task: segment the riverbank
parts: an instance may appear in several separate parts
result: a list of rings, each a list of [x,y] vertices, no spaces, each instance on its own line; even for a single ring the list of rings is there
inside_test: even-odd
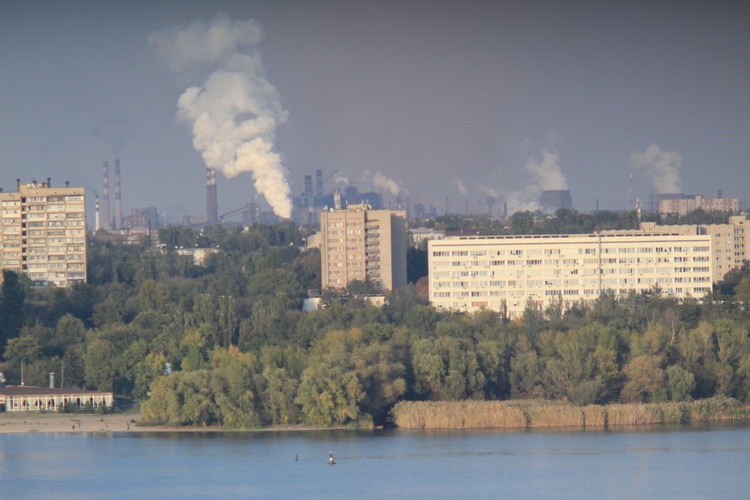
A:
[[[399,402],[392,411],[393,419],[396,426],[403,429],[481,429],[485,428],[504,429],[532,428],[603,429],[626,426],[727,420],[750,419],[750,406],[730,398],[715,397],[710,399],[679,403],[669,402],[642,404],[623,404],[579,406],[564,402],[538,400],[430,402]]]
[[[159,433],[182,432],[227,432],[231,430],[217,426],[195,427],[177,427],[141,425],[141,414],[133,411],[125,413],[106,414],[108,415],[68,413],[63,414],[53,413],[19,412],[0,412],[0,434],[39,433],[77,433],[140,432]],[[242,429],[242,431],[264,432],[281,431],[301,431],[332,430],[328,428],[317,428],[300,425],[287,425],[248,429]]]

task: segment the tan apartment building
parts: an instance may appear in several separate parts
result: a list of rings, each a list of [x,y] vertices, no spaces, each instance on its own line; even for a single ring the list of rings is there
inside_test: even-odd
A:
[[[393,290],[406,285],[406,213],[402,210],[373,210],[363,204],[337,210],[329,210],[321,212],[321,271],[323,288],[345,288],[349,282],[356,280],[372,282],[385,290]]]
[[[712,242],[712,255],[711,259],[712,273],[712,281],[716,283],[722,280],[727,272],[742,266],[745,261],[750,261],[750,221],[744,216],[730,216],[727,224],[689,225],[657,225],[652,222],[641,223],[641,232],[645,234],[656,234],[664,232],[673,233],[710,235]]]
[[[676,298],[699,297],[712,290],[711,239],[709,235],[667,234],[651,235],[633,232],[627,234],[492,236],[463,236],[428,241],[429,300],[435,307],[465,311],[475,311],[483,308],[507,312],[510,317],[521,316],[529,300],[544,308],[560,303],[566,308],[574,304],[593,302],[605,291],[610,290],[619,295],[650,290],[657,286],[665,293]]]
[[[699,209],[701,209],[707,212],[716,211],[739,213],[739,199],[735,198],[705,198],[699,195],[694,197],[685,197],[679,196],[667,197],[658,200],[658,210],[660,214],[676,214],[682,216]]]
[[[45,287],[50,283],[60,287],[67,287],[73,283],[86,281],[86,233],[85,190],[81,187],[51,187],[49,180],[45,183],[17,184],[16,192],[0,192],[0,268],[26,274],[35,286]]]

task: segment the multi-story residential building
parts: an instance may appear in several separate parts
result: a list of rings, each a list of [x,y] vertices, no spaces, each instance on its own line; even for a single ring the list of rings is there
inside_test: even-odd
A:
[[[682,234],[647,234],[631,232],[620,234],[494,236],[461,236],[428,241],[429,279],[429,300],[435,307],[466,311],[473,311],[483,308],[506,312],[511,318],[521,315],[530,300],[544,308],[559,303],[565,308],[578,303],[595,301],[603,291],[611,290],[617,295],[657,288],[675,298],[700,297],[712,290],[711,239],[710,235]]]
[[[657,225],[652,222],[641,223],[641,233],[646,234],[652,233],[656,234],[665,232],[672,233],[710,235],[712,242],[712,254],[711,258],[712,274],[712,279],[714,283],[721,281],[729,270],[741,267],[745,261],[750,261],[750,221],[744,216],[730,216],[727,224],[687,225]]]
[[[0,192],[0,268],[25,273],[35,286],[46,286],[50,283],[64,288],[75,282],[86,282],[86,233],[85,190],[80,187],[51,187],[49,180],[45,183],[22,184],[18,181],[16,192]]]
[[[676,214],[682,216],[699,209],[709,212],[714,211],[732,212],[739,213],[739,199],[735,198],[705,198],[699,195],[693,197],[682,195],[662,195],[658,201],[658,211],[662,214]]]
[[[322,288],[345,288],[349,282],[356,280],[372,282],[385,290],[392,290],[406,285],[406,213],[402,210],[371,210],[368,205],[362,204],[348,207],[342,210],[329,210],[321,212],[321,262]]]

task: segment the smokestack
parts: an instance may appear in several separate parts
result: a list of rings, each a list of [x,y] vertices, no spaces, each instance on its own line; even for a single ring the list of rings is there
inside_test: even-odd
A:
[[[507,200],[503,205],[503,216],[506,217],[508,216],[507,207]]]
[[[334,209],[337,210],[341,210],[341,192],[339,189],[335,189],[334,194]]]
[[[110,212],[109,207],[109,191],[108,168],[108,162],[104,160],[103,165],[103,190],[102,209],[101,220],[103,229],[108,230],[110,229],[110,225],[109,216]]]
[[[20,178],[18,178],[16,179],[17,183],[17,192],[20,192]]]
[[[206,221],[207,225],[216,223],[218,219],[217,192],[216,183],[216,173],[215,169],[207,168],[206,171],[206,199],[207,203],[206,214]]]
[[[468,215],[469,213],[468,203],[468,198],[465,198],[465,215]]]
[[[54,388],[54,372],[49,372],[49,388]]]
[[[47,188],[51,188],[51,178],[49,177],[47,177]]]
[[[65,187],[68,188],[69,186],[69,182],[67,179],[65,182]]]
[[[115,219],[115,225],[114,229],[122,229],[122,219],[121,200],[120,177],[120,160],[116,158],[115,163],[115,211],[114,215]]]
[[[97,233],[100,229],[100,211],[99,200],[98,196],[96,196],[95,201],[95,230]]]
[[[316,195],[319,199],[323,197],[323,181],[322,170],[318,169],[317,171],[316,169]]]

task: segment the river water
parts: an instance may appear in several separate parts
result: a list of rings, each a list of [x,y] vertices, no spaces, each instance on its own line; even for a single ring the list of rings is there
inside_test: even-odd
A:
[[[392,430],[367,432],[331,431],[229,433],[184,433],[34,434],[0,435],[0,499],[124,498],[544,498],[657,498],[694,499],[750,497],[750,424],[657,426],[646,429],[595,432],[493,431],[414,431]],[[326,465],[330,450],[335,454],[336,466]]]

